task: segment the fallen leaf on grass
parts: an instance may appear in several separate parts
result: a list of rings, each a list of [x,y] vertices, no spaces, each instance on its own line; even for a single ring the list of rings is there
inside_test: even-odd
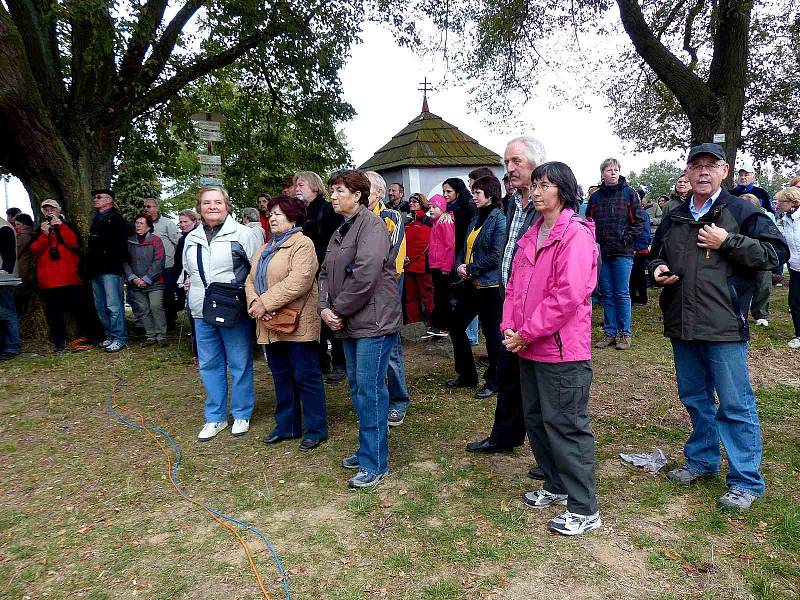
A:
[[[398,493],[400,496],[404,496],[408,494],[408,490],[404,489],[400,489],[398,492]]]
[[[92,524],[88,525],[85,525],[78,529],[77,532],[78,534],[82,535],[96,528],[96,524]]]

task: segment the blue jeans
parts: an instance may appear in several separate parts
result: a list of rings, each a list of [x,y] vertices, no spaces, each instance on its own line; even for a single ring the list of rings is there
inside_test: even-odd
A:
[[[766,487],[760,472],[762,452],[762,440],[755,395],[750,384],[747,361],[747,344],[743,342],[709,342],[672,340],[679,395],[692,421],[692,432],[684,448],[687,468],[695,474],[717,474],[721,462],[720,439],[725,448],[729,465],[729,473],[726,480],[729,487],[760,495]],[[719,401],[719,408],[715,401],[715,390]]]
[[[610,337],[615,337],[619,334],[631,337],[631,302],[629,290],[630,275],[633,263],[633,257],[616,257],[602,260],[599,279],[599,290],[601,294],[604,313],[604,331]]]
[[[19,330],[19,319],[16,309],[14,299],[14,288],[10,286],[2,286],[0,289],[0,352],[12,354],[19,354],[21,351],[21,342]]]
[[[252,323],[249,318],[243,318],[235,327],[225,328],[207,324],[202,318],[194,318],[200,376],[207,394],[205,405],[205,422],[227,422],[228,379],[226,374],[229,369],[231,377],[231,412],[234,419],[250,419],[254,408],[255,396],[253,373],[253,334]]]
[[[127,336],[123,295],[123,276],[112,274],[102,274],[92,278],[91,282],[96,311],[104,330],[107,339],[123,344],[127,344]]]
[[[466,334],[470,344],[474,346],[478,343],[479,327],[479,318],[476,316],[469,324],[466,329]]]
[[[382,474],[388,471],[388,414],[389,396],[386,379],[389,357],[396,343],[400,333],[390,335],[364,338],[344,338],[343,342],[349,387],[352,401],[359,421],[359,447],[357,451],[360,468],[372,475]]]
[[[396,337],[396,342],[390,352],[387,373],[387,384],[389,396],[389,410],[397,410],[405,413],[409,404],[409,399],[404,370],[404,358],[402,341],[402,337],[398,334]]]
[[[328,435],[325,391],[319,363],[317,342],[276,342],[265,345],[269,367],[274,381],[276,398],[275,417],[276,424],[272,434],[284,438],[302,437],[312,440],[326,440]]]

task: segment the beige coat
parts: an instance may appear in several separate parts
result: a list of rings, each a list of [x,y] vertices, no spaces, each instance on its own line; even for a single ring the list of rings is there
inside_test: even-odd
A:
[[[302,342],[319,340],[320,330],[320,319],[317,313],[318,290],[315,278],[318,266],[314,245],[311,239],[298,232],[284,242],[271,258],[267,272],[268,290],[260,296],[256,293],[254,278],[264,245],[253,255],[251,263],[252,267],[244,285],[249,306],[259,300],[268,312],[272,312],[282,307],[286,307],[301,311],[298,329],[293,334],[284,334],[268,330],[263,325],[263,321],[256,321],[258,343],[265,344],[282,341]]]

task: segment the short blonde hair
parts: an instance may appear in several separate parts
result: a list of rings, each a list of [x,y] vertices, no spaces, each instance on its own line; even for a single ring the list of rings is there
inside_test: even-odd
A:
[[[196,205],[195,210],[202,221],[201,202],[202,197],[205,193],[214,191],[220,193],[223,197],[228,213],[229,214],[233,214],[233,208],[227,190],[219,186],[201,186],[196,193]]]
[[[796,176],[790,180],[789,185],[791,187],[798,187],[798,184],[800,184],[800,176]]]
[[[324,196],[326,192],[325,187],[321,178],[317,173],[308,171],[301,171],[294,174],[293,182],[296,186],[298,180],[302,179],[308,183],[312,191]]]
[[[762,207],[760,199],[753,194],[745,193],[740,196],[741,199],[749,201],[753,205],[758,208]]]
[[[774,198],[776,202],[785,201],[789,201],[794,207],[800,206],[800,188],[794,187],[788,187],[779,191],[775,194]]]

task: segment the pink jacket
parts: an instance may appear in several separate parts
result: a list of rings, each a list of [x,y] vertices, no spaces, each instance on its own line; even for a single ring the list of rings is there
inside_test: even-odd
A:
[[[501,330],[511,329],[518,332],[529,345],[518,354],[521,358],[549,363],[587,360],[591,359],[591,295],[597,280],[598,249],[596,245],[594,223],[583,219],[569,209],[563,209],[550,235],[538,252],[536,248],[537,238],[543,219],[538,219],[519,240],[505,297]]]
[[[438,269],[442,271],[449,272],[453,270],[455,259],[455,227],[452,213],[445,213],[435,222],[431,231],[430,235],[428,255],[428,265],[430,269]]]

